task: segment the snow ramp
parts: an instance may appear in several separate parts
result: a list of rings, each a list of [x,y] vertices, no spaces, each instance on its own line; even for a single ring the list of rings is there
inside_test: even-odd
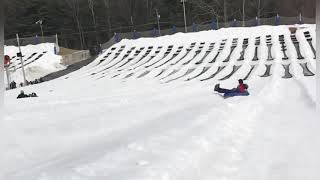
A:
[[[55,54],[55,43],[42,43],[37,45],[33,45],[21,46],[22,59],[23,59],[26,77],[26,81],[33,81],[51,73],[54,72],[65,69],[65,66],[61,62],[61,56]],[[10,81],[16,81],[17,85],[23,82],[22,64],[21,63],[20,57],[16,56],[19,51],[19,48],[15,46],[4,46],[4,54],[9,55],[10,59],[11,58],[9,70],[10,72]],[[5,83],[7,83],[6,71],[4,74],[5,78]]]

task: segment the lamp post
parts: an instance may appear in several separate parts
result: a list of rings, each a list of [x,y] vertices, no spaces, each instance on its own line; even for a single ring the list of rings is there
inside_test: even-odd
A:
[[[160,14],[159,14],[157,9],[154,10],[156,10],[157,20],[158,26],[159,36],[161,36],[160,24],[159,19],[160,21]]]
[[[187,30],[186,19],[186,15],[185,4],[186,0],[181,0],[181,1],[183,4],[184,17],[185,31],[187,34]]]
[[[42,44],[44,41],[44,37],[42,25],[43,21],[41,20],[40,20],[35,23],[40,25],[40,26],[42,38]]]

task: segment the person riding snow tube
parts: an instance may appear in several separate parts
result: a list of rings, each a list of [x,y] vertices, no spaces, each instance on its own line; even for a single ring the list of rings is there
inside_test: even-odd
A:
[[[220,84],[216,84],[214,90],[215,91],[219,92],[220,93],[224,93],[224,97],[242,96],[248,96],[249,94],[248,90],[247,92],[248,86],[248,85],[243,83],[243,81],[244,80],[240,79],[238,80],[239,84],[237,87],[238,88],[228,89],[220,88]]]

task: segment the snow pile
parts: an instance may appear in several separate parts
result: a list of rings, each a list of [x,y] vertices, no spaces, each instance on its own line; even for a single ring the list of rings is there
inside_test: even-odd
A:
[[[28,93],[35,91],[40,97],[27,99],[15,99],[20,89],[7,91],[5,95],[5,120],[0,126],[1,147],[0,178],[8,180],[28,179],[43,180],[58,180],[62,179],[87,180],[123,179],[128,180],[208,180],[217,179],[240,180],[284,180],[317,179],[320,160],[319,122],[316,113],[316,89],[315,76],[306,76],[300,64],[307,63],[309,70],[315,72],[313,53],[303,35],[303,31],[309,31],[315,39],[315,25],[301,25],[296,33],[304,60],[299,60],[287,26],[272,27],[268,26],[249,28],[233,28],[204,32],[172,35],[155,39],[124,40],[111,48],[89,65],[71,74],[48,82],[26,87],[22,90]],[[247,75],[252,66],[256,66],[245,83],[249,84],[250,96],[224,99],[213,91],[214,84],[219,82],[222,87],[231,88],[236,86],[237,80]],[[283,56],[277,36],[284,34],[289,60],[282,60]],[[268,53],[265,35],[272,35],[272,53],[274,60],[267,61]],[[249,38],[249,45],[245,52],[244,61],[238,61],[242,48],[243,38]],[[261,37],[257,62],[252,61],[255,50],[254,41],[257,36]],[[228,57],[233,38],[238,38],[238,44],[228,62],[222,62]],[[214,49],[201,64],[196,64],[205,54],[211,43],[215,43]],[[225,46],[214,63],[208,63],[216,56],[223,38],[227,38]],[[170,63],[160,66],[174,55],[179,46],[183,46],[180,53],[172,59]],[[218,67],[226,67],[212,78],[205,81],[199,81],[215,73]],[[261,77],[266,71],[266,65],[272,64],[271,76]],[[192,42],[196,42],[195,46],[186,57],[176,64],[186,53]],[[284,78],[286,64],[290,64],[289,70],[292,78]],[[225,80],[220,80],[231,73],[235,65],[241,68]],[[187,80],[199,74],[203,67],[213,68],[191,80]],[[163,59],[168,47],[172,45],[172,51]],[[193,59],[200,47],[203,41],[203,50]],[[135,57],[136,49],[126,55],[134,46],[139,51]],[[146,56],[148,46],[153,46],[151,52]],[[186,76],[181,76],[191,69],[196,69]],[[156,52],[159,46],[163,46],[157,56]],[[146,71],[151,71],[139,79]],[[167,76],[176,70],[176,74]]]
[[[61,70],[65,68],[61,63],[61,56],[55,54],[54,50],[55,44],[53,43],[42,43],[44,44],[33,45],[21,46],[21,50],[25,67],[26,80],[31,81],[39,78],[51,73]],[[16,56],[19,51],[19,48],[15,46],[4,46],[4,54],[9,55],[11,59],[10,72],[10,76],[12,82],[13,80],[18,84],[23,81],[23,75],[21,67],[21,59]],[[4,72],[5,79],[5,83],[7,83],[6,74]]]

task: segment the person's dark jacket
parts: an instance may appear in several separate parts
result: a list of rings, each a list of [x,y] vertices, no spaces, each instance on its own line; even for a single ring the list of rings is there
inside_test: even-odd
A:
[[[12,83],[12,88],[15,89],[16,87],[16,82],[14,80]]]
[[[25,98],[29,97],[29,96],[23,93],[20,93],[17,97],[17,99],[21,98]]]

